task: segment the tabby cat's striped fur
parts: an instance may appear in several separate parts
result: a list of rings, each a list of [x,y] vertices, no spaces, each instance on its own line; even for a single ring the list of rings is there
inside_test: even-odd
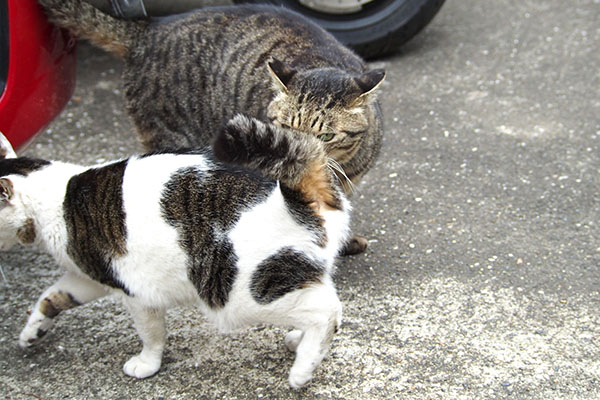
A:
[[[338,162],[349,179],[355,184],[373,164],[381,146],[382,120],[374,91],[384,78],[383,70],[368,71],[363,61],[328,33],[300,15],[282,8],[255,5],[207,8],[184,14],[151,21],[123,21],[112,18],[80,0],[38,0],[53,22],[123,58],[125,62],[124,83],[128,110],[147,149],[152,151],[184,147],[202,147],[211,143],[211,134],[235,114],[240,112],[314,135],[324,140],[327,153]]]

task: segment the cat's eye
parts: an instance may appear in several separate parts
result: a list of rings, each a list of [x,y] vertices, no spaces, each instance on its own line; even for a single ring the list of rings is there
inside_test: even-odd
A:
[[[319,139],[324,142],[328,142],[332,140],[334,136],[335,136],[333,132],[329,132],[321,134],[320,134],[316,137]]]

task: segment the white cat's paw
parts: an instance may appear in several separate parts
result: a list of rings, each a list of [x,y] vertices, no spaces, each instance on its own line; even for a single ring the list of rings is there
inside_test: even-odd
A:
[[[303,331],[299,330],[291,330],[285,337],[284,342],[286,346],[291,352],[295,352],[303,336]]]
[[[305,371],[297,371],[292,368],[289,377],[289,382],[290,386],[294,389],[299,389],[304,386],[308,383],[312,377],[312,373]]]
[[[132,377],[140,379],[146,378],[151,376],[157,373],[160,368],[161,364],[161,360],[152,360],[144,359],[139,355],[133,357],[125,363],[123,369],[124,373]]]
[[[40,339],[46,335],[47,331],[51,328],[52,324],[50,319],[46,324],[44,319],[40,321],[37,321],[28,323],[20,333],[19,342],[19,346],[22,348],[27,348],[37,343]]]

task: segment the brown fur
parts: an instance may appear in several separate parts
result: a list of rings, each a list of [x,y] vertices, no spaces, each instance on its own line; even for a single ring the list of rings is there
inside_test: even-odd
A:
[[[8,200],[12,198],[13,196],[14,190],[12,182],[8,179],[0,178],[0,195],[4,197],[4,198]]]
[[[80,303],[75,300],[71,294],[61,291],[51,293],[48,297],[43,299],[40,305],[40,312],[48,318],[52,318],[56,317],[59,313],[63,311],[80,305]]]
[[[304,194],[317,215],[324,210],[337,210],[341,209],[338,196],[333,187],[331,180],[331,176],[325,164],[322,161],[318,160],[309,165],[306,173],[302,176],[295,189]]]
[[[36,231],[34,222],[32,218],[27,218],[24,225],[17,230],[17,236],[20,242],[24,244],[30,244],[34,242],[36,237]]]

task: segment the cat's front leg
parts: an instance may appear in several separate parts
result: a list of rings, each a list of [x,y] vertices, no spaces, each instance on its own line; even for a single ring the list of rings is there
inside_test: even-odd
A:
[[[28,347],[38,342],[48,331],[54,323],[55,318],[60,312],[80,305],[104,296],[108,294],[107,289],[102,285],[94,281],[71,272],[67,272],[55,283],[47,289],[40,297],[33,309],[29,317],[26,325],[20,334],[19,345],[24,348]]]
[[[124,365],[123,370],[125,374],[140,379],[152,376],[160,369],[163,350],[166,342],[165,313],[165,309],[148,308],[140,304],[134,299],[129,298],[124,301],[133,318],[136,329],[142,341],[143,347],[141,353],[128,360]]]

